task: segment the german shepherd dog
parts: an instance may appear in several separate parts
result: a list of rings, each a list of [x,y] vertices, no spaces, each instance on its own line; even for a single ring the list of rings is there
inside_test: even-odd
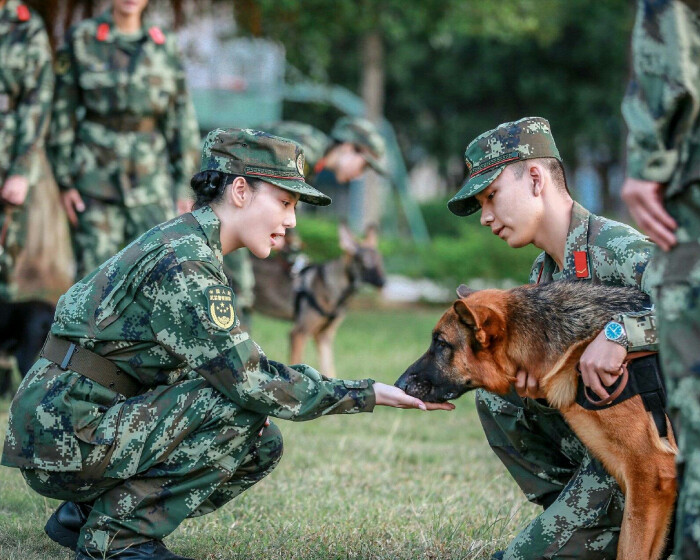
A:
[[[677,449],[668,420],[668,438],[661,438],[639,395],[600,410],[588,410],[575,402],[580,379],[576,367],[584,350],[615,313],[638,310],[645,304],[646,296],[634,288],[620,288],[576,282],[556,282],[537,286],[523,286],[508,290],[487,290],[472,292],[462,285],[457,291],[459,298],[444,314],[433,331],[431,344],[427,352],[405,371],[396,384],[406,392],[427,402],[444,402],[479,387],[498,394],[508,393],[519,369],[535,375],[550,404],[558,409],[581,440],[615,478],[625,494],[625,509],[618,546],[618,560],[657,560],[663,552],[677,492],[674,459]]]
[[[336,332],[346,314],[348,302],[363,282],[381,288],[385,282],[382,257],[377,248],[378,236],[376,226],[368,226],[361,240],[357,240],[344,224],[339,229],[340,246],[344,254],[339,258],[322,263],[310,264],[295,274],[290,271],[290,266],[284,255],[263,259],[253,259],[255,279],[255,297],[254,310],[270,316],[295,322],[290,333],[290,363],[301,363],[305,345],[309,337],[313,336],[317,347],[321,372],[328,377],[336,377],[333,355],[333,344]]]

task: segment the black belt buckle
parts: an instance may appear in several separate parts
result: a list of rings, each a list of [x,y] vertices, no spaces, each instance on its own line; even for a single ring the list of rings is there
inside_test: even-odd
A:
[[[78,348],[75,343],[71,343],[60,365],[60,369],[67,370],[71,360],[74,354]]]

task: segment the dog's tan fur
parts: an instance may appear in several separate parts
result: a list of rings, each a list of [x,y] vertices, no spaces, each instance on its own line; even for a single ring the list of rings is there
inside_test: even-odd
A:
[[[593,411],[587,410],[575,403],[579,375],[575,367],[591,339],[578,342],[561,356],[552,355],[551,349],[533,342],[533,337],[509,327],[509,313],[518,308],[510,291],[484,290],[461,298],[440,320],[435,330],[448,341],[465,338],[465,328],[472,329],[477,345],[455,343],[452,376],[469,376],[471,386],[484,388],[494,393],[505,394],[514,382],[516,371],[526,363],[529,374],[536,376],[550,404],[558,408],[577,435],[615,478],[625,493],[625,509],[618,548],[618,560],[657,560],[663,551],[676,497],[676,474],[674,458],[678,449],[670,428],[668,441],[661,439],[650,416],[638,395],[609,408]]]

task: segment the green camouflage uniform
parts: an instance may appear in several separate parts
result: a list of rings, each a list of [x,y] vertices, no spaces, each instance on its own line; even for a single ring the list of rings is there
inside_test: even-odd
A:
[[[50,116],[54,77],[52,69],[51,51],[47,34],[40,16],[16,0],[8,0],[0,10],[0,188],[4,185],[5,180],[12,175],[19,175],[28,179],[31,189],[39,179],[40,171],[39,155],[42,150]],[[5,230],[4,238],[0,243],[0,299],[8,299],[14,295],[14,288],[11,284],[10,277],[15,260],[24,244],[26,213],[22,208],[5,206],[0,209],[0,231]]]
[[[135,34],[121,34],[112,20],[111,10],[96,18],[83,21],[70,30],[65,45],[58,54],[55,67],[57,77],[53,118],[49,144],[49,155],[59,187],[63,190],[76,188],[85,202],[86,210],[79,214],[79,224],[72,234],[80,278],[146,230],[174,215],[174,199],[188,198],[188,183],[194,171],[199,145],[199,133],[175,39],[171,34],[165,36],[158,28],[145,26]]]
[[[530,501],[545,506],[545,511],[528,525],[510,544],[502,557],[506,560],[529,560],[540,558],[615,559],[617,552],[617,542],[623,513],[624,497],[616,481],[590,453],[564,420],[560,412],[533,399],[519,397],[513,388],[507,396],[500,396],[480,389],[476,393],[477,409],[489,443]],[[530,283],[569,280],[635,287],[650,293],[649,275],[645,272],[654,246],[632,227],[592,214],[574,201],[565,249],[563,270],[559,270],[552,257],[543,252],[536,259],[531,271]],[[468,182],[449,203],[450,209],[458,215],[468,215],[481,208],[473,195],[488,187],[508,164],[516,160],[539,157],[560,157],[545,119],[529,118],[513,123],[507,123],[478,137],[467,149]],[[656,348],[655,318],[652,311],[641,309],[639,313],[611,317],[625,325],[629,351],[652,350]]]
[[[69,290],[59,301],[52,333],[107,357],[150,391],[129,399],[41,357],[29,372],[12,403],[2,465],[21,468],[32,489],[51,498],[86,501],[97,499],[78,544],[101,552],[167,536],[186,518],[215,510],[269,473],[280,458],[283,441],[275,425],[266,428],[261,438],[256,437],[268,415],[291,420],[308,420],[322,415],[371,411],[374,405],[373,380],[328,380],[307,365],[288,366],[269,360],[247,334],[240,330],[222,266],[219,220],[208,205],[152,229]]]
[[[647,1],[638,1],[638,10],[633,35],[633,73],[623,105],[623,112],[629,131],[627,173],[629,177],[665,184],[665,207],[678,223],[676,234],[679,243],[668,253],[657,250],[652,261],[653,291],[659,323],[659,344],[663,371],[667,382],[670,410],[680,451],[677,460],[681,481],[675,533],[675,557],[680,560],[700,558],[700,117],[700,4],[696,1]]]
[[[77,546],[95,555],[167,536],[187,517],[210,513],[271,472],[283,452],[280,431],[272,424],[258,437],[267,416],[305,421],[322,415],[371,411],[375,403],[373,380],[329,380],[307,365],[286,366],[269,359],[239,326],[234,298],[222,268],[221,223],[212,208],[207,205],[149,230],[70,289],[59,301],[51,333],[109,359],[147,391],[129,399],[70,369],[40,357],[24,379],[12,403],[1,464],[20,468],[29,485],[40,494],[57,499],[95,502]],[[304,202],[327,204],[331,200],[305,183],[297,168],[303,168],[303,156],[295,145],[255,131],[215,130],[205,141],[202,168],[259,177],[299,194]]]

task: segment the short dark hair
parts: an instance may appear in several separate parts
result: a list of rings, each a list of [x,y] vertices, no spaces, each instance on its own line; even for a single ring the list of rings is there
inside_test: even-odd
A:
[[[549,157],[544,158],[534,158],[534,160],[544,166],[548,171],[557,190],[571,194],[568,187],[566,177],[564,166],[557,158]],[[522,179],[529,160],[525,159],[511,164],[513,174],[516,179]]]
[[[223,197],[226,186],[232,183],[239,175],[230,174],[215,170],[206,170],[195,174],[190,181],[190,185],[195,194],[195,201],[192,209],[198,209],[205,205],[209,205],[219,203]],[[251,188],[254,192],[258,190],[261,180],[244,177]]]

